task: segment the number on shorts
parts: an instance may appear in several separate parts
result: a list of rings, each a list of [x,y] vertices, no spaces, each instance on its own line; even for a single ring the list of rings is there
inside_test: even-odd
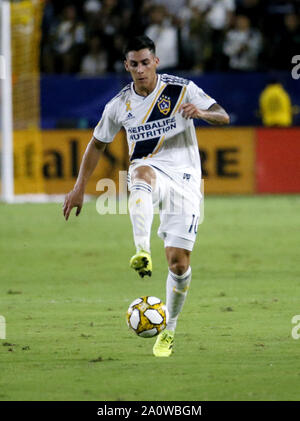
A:
[[[195,217],[197,216],[194,214],[192,216],[192,221],[188,232],[191,233],[193,230],[195,234],[197,234],[197,230],[199,217]]]

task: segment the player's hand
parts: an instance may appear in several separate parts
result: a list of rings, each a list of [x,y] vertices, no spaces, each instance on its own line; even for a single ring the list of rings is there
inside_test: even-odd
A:
[[[80,214],[83,204],[84,197],[84,193],[82,191],[78,190],[72,190],[66,195],[63,207],[63,213],[66,220],[67,221],[72,210],[75,206],[77,208],[76,213],[76,217]]]
[[[185,103],[180,106],[178,112],[181,113],[182,113],[182,117],[186,119],[190,119],[194,118],[197,119],[202,117],[201,112],[194,104],[190,103]]]

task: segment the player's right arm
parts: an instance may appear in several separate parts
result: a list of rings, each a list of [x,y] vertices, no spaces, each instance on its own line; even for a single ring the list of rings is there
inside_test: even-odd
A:
[[[96,167],[100,157],[105,148],[108,143],[112,142],[116,134],[121,129],[121,124],[116,120],[117,103],[114,101],[110,101],[106,106],[99,122],[94,130],[92,139],[90,141],[85,151],[80,167],[79,173],[73,190],[66,195],[65,201],[63,207],[63,213],[66,220],[68,220],[70,214],[73,208],[76,207],[76,216],[78,216],[81,210],[83,203],[85,187],[89,179]]]
[[[83,203],[84,197],[84,193],[87,183],[89,179],[96,167],[100,157],[106,146],[106,143],[101,142],[93,136],[88,145],[84,153],[76,183],[75,184],[73,189],[66,195],[63,207],[63,213],[66,220],[68,220],[70,214],[73,208],[76,207],[76,216],[78,216],[81,210]]]

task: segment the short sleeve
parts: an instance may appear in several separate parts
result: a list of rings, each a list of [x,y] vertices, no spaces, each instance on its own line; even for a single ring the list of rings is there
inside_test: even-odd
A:
[[[187,102],[191,102],[193,104],[201,110],[205,110],[209,109],[212,105],[216,103],[215,99],[214,99],[208,95],[200,88],[193,82],[191,81],[188,86],[187,97]]]
[[[102,142],[107,143],[111,143],[118,132],[121,128],[121,124],[117,122],[114,116],[112,104],[107,104],[104,110],[101,118],[94,130],[93,135],[96,139]]]

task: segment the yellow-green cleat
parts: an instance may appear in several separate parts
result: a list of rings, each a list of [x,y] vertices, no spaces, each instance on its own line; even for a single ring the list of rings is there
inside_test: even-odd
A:
[[[137,271],[139,275],[143,278],[145,276],[151,276],[152,274],[152,261],[150,253],[142,250],[141,251],[134,255],[130,260],[130,267]]]
[[[158,336],[155,343],[153,347],[153,352],[154,356],[159,357],[169,357],[172,353],[173,349],[174,337],[174,331],[167,330],[163,330]]]

